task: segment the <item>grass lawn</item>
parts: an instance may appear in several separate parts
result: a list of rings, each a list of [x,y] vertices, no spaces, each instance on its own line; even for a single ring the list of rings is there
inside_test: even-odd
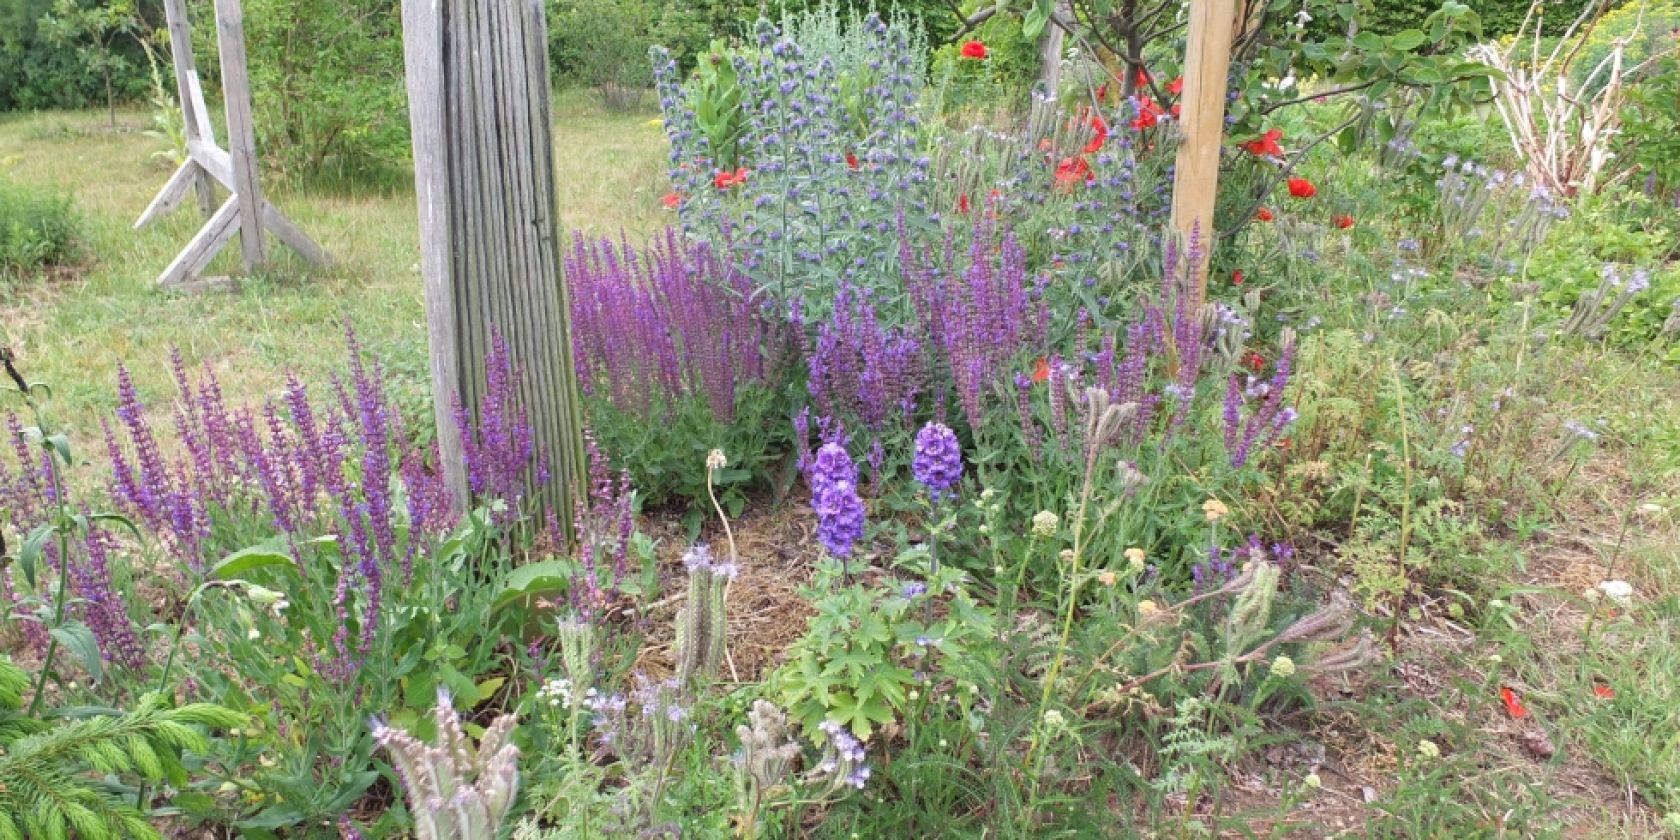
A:
[[[120,113],[118,130],[109,129],[102,111],[17,115],[0,118],[0,177],[70,193],[84,221],[87,260],[84,273],[73,278],[0,289],[0,313],[27,374],[58,389],[57,409],[84,447],[97,438],[97,421],[111,409],[116,363],[128,365],[143,401],[165,401],[174,392],[167,361],[170,347],[179,347],[190,365],[208,361],[218,372],[233,405],[274,393],[290,369],[317,383],[343,364],[342,324],[353,323],[367,346],[389,365],[393,388],[417,414],[428,398],[422,292],[418,269],[417,220],[411,185],[385,189],[299,189],[265,183],[271,199],[333,255],[336,265],[319,274],[276,244],[274,265],[235,294],[176,295],[159,291],[154,281],[202,222],[190,204],[139,233],[130,227],[173,169],[158,155],[165,142],[141,132],[149,117],[141,112]],[[666,147],[654,111],[606,114],[591,94],[565,91],[555,101],[555,143],[564,231],[641,235],[661,224]],[[237,243],[225,248],[208,275],[238,272]]]

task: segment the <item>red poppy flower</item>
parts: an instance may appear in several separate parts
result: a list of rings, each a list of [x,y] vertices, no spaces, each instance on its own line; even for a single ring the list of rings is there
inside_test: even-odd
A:
[[[1181,103],[1175,103],[1169,108],[1171,116],[1175,119],[1181,119],[1181,111],[1182,107]]]
[[[1339,229],[1349,229],[1355,225],[1355,220],[1351,215],[1345,214],[1340,214],[1333,217],[1332,222],[1333,226]]]
[[[1097,88],[1095,93],[1095,97],[1100,103],[1107,100],[1108,87],[1105,82]]]
[[[1076,186],[1092,178],[1091,170],[1088,162],[1082,155],[1068,158],[1063,158],[1056,168],[1054,178],[1057,188],[1064,191],[1070,191]]]
[[[1614,699],[1616,695],[1615,691],[1609,686],[1603,683],[1595,683],[1593,687],[1593,691],[1596,696],[1602,699]]]
[[[719,171],[714,177],[714,186],[720,190],[727,190],[735,185],[742,184],[747,180],[748,170],[742,166],[732,173],[726,170]]]
[[[1245,281],[1245,274],[1239,269],[1232,272],[1231,282],[1235,285],[1241,286]]]
[[[1108,127],[1100,116],[1093,116],[1090,123],[1094,133],[1092,139],[1082,150],[1085,154],[1095,153],[1102,148],[1108,135]]]
[[[1043,383],[1050,377],[1050,368],[1046,357],[1041,357],[1036,360],[1032,378],[1033,383]]]
[[[969,213],[971,209],[969,195],[965,192],[959,193],[956,205],[956,213],[965,215]]]
[[[860,165],[856,154],[849,152],[846,156],[846,162],[850,170],[858,170]]]
[[[1146,70],[1140,67],[1136,71],[1135,79],[1137,88],[1142,88],[1147,87],[1150,83],[1150,77]]]
[[[1053,142],[1048,138],[1041,138],[1038,145],[1038,149],[1041,151],[1050,151],[1053,147]]]
[[[1274,218],[1273,212],[1267,208],[1261,207],[1256,214],[1256,220],[1264,222],[1271,222]]]
[[[1288,179],[1287,185],[1290,195],[1299,199],[1306,199],[1311,198],[1316,195],[1316,188],[1308,179],[1297,177]]]
[[[1290,448],[1291,444],[1291,438],[1285,437],[1280,439],[1276,444],[1277,448],[1286,450]]]
[[[1241,144],[1242,148],[1259,157],[1280,157],[1284,154],[1284,150],[1278,142],[1284,134],[1281,129],[1274,128],[1267,131],[1261,138]]]
[[[1175,95],[1181,94],[1184,87],[1184,78],[1180,76],[1171,81],[1167,86],[1167,91]]]
[[[1264,359],[1258,352],[1250,352],[1245,359],[1246,364],[1255,372],[1260,372],[1264,367],[1265,363]]]
[[[1138,106],[1139,114],[1131,123],[1133,129],[1139,131],[1154,127],[1157,123],[1160,116],[1165,112],[1150,97],[1141,97]]]
[[[1501,698],[1509,714],[1514,718],[1519,719],[1527,717],[1529,713],[1512,688],[1506,687],[1501,687],[1500,692]]]
[[[671,209],[675,209],[679,207],[682,198],[679,192],[672,192],[664,195],[661,200],[664,207]]]
[[[960,53],[961,57],[967,59],[982,60],[988,58],[988,49],[981,41],[975,40],[971,40],[961,44]]]

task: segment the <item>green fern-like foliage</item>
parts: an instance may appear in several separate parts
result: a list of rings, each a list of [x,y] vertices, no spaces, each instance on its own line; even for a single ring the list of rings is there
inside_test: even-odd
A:
[[[119,801],[93,785],[96,776],[128,773],[152,782],[185,783],[185,772],[177,756],[184,751],[206,751],[209,740],[198,727],[224,729],[242,724],[243,716],[213,704],[193,704],[169,709],[158,694],[145,695],[134,710],[123,714],[87,718],[50,726],[18,712],[28,679],[10,660],[0,659],[0,840],[118,840],[122,838],[162,838],[133,804]]]

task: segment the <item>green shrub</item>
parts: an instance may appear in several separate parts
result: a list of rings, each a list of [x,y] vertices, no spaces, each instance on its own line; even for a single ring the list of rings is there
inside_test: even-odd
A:
[[[145,57],[141,46],[135,38],[122,37],[109,41],[106,48],[97,47],[86,31],[56,31],[44,19],[58,6],[68,5],[73,17],[109,14],[112,3],[83,0],[67,4],[52,0],[0,0],[0,111],[58,108],[78,108],[105,103],[107,91],[104,71],[110,70],[110,93],[117,102],[141,97],[146,90]],[[137,30],[142,32],[162,24],[161,5],[154,0],[140,0],[135,21]]]
[[[409,139],[399,1],[395,0],[246,0],[245,19],[255,123],[265,163],[291,175],[315,175],[332,168],[341,173],[374,170],[408,157]],[[200,50],[200,72],[214,65],[214,51]],[[214,45],[214,38],[200,35],[199,41]],[[198,24],[214,26],[208,16]]]
[[[1594,69],[1609,56],[1616,42],[1624,39],[1628,40],[1623,56],[1624,72],[1638,69],[1650,59],[1677,48],[1676,30],[1680,28],[1680,3],[1673,0],[1628,0],[1618,8],[1606,14],[1593,26],[1571,68],[1571,74],[1577,83],[1583,82]],[[1654,67],[1646,65],[1640,75],[1648,77],[1654,75]],[[1600,87],[1606,78],[1601,74],[1596,81]]]
[[[68,198],[0,179],[0,279],[44,266],[65,263],[74,257],[77,221]]]

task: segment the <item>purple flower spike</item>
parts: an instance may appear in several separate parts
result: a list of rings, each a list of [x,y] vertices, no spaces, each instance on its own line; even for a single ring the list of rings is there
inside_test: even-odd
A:
[[[813,505],[819,520],[818,538],[830,555],[843,558],[849,555],[855,542],[862,537],[864,529],[864,507],[857,490],[858,474],[856,466],[843,447],[833,442],[820,447],[815,457],[810,478]]]
[[[931,497],[937,500],[949,494],[961,481],[963,469],[961,449],[954,432],[947,426],[940,423],[930,422],[919,431],[915,440],[915,454],[912,465],[912,471],[916,480],[928,489]]]

